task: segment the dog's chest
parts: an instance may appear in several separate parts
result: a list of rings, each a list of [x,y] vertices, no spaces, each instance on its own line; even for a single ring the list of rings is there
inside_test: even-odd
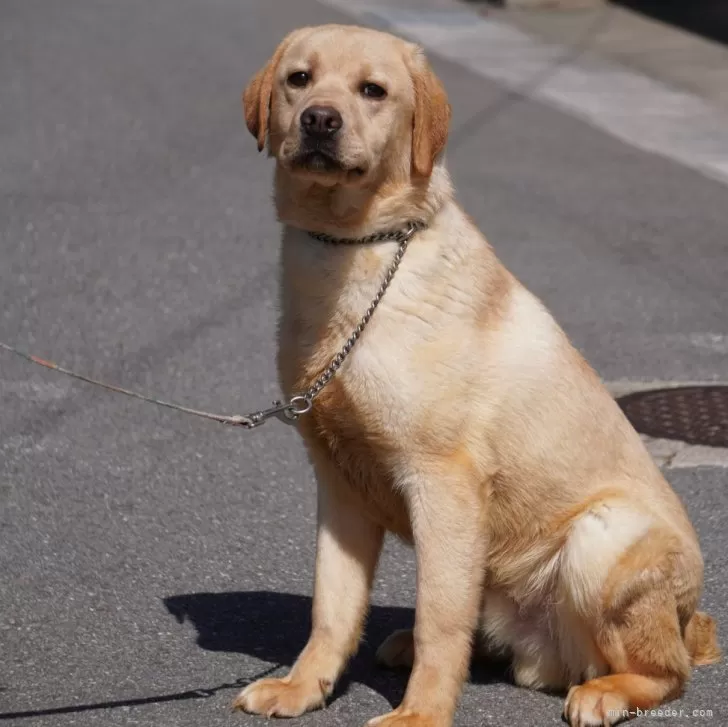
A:
[[[435,461],[449,461],[463,447],[464,431],[472,403],[470,394],[478,348],[477,321],[478,300],[464,274],[452,272],[456,264],[441,247],[436,236],[428,238],[426,231],[410,246],[372,316],[331,380],[314,400],[313,410],[301,424],[302,433],[318,451],[326,452],[365,507],[385,526],[407,537],[409,524],[401,493],[408,480]],[[307,391],[345,346],[377,296],[397,250],[397,243],[368,247],[327,246],[289,228],[284,237],[282,255],[281,316],[279,331],[279,365],[282,388],[288,395]]]
[[[413,455],[421,399],[406,344],[399,350],[387,337],[383,327],[372,324],[364,333],[333,378],[316,398],[310,417],[310,426],[303,428],[304,437],[308,438],[333,461],[355,497],[376,521],[407,540],[412,535],[399,481],[403,464]],[[321,347],[307,357],[302,356],[300,370],[307,372],[299,380],[302,387],[308,385],[322,369],[322,362],[332,360],[346,336],[331,335],[322,341]]]
[[[417,276],[409,270],[401,270],[334,377],[314,400],[314,407],[301,429],[304,437],[331,458],[360,502],[380,524],[408,539],[411,531],[400,486],[408,464],[420,451],[425,437],[430,450],[439,444],[432,441],[432,417],[437,417],[443,398],[443,387],[433,386],[439,366],[453,358],[453,341],[418,310],[422,303]],[[355,270],[345,281],[337,280],[334,273],[318,277],[318,284],[309,284],[303,264],[285,266],[279,343],[279,361],[282,384],[287,394],[306,390],[328,366],[353,332],[378,290],[384,267],[381,259],[362,260],[360,255]]]
[[[383,251],[328,249],[302,244],[297,240],[284,249],[283,261],[282,312],[279,341],[281,375],[284,389],[300,391],[309,387],[346,346],[349,350],[334,377],[351,416],[358,419],[358,428],[373,437],[386,436],[390,444],[409,436],[439,393],[440,387],[432,388],[433,379],[445,380],[440,371],[457,358],[457,339],[438,319],[440,315],[414,250],[410,252],[368,320],[363,320],[373,304],[397,248],[396,244]],[[326,396],[317,398],[316,409],[326,406]],[[355,342],[352,337],[357,329],[359,334]]]
[[[404,498],[398,484],[395,448],[366,412],[357,409],[339,380],[335,380],[320,395],[306,425],[301,427],[302,434],[316,452],[320,453],[331,462],[342,477],[342,483],[348,490],[360,507],[382,526],[407,540],[411,540],[411,528]]]

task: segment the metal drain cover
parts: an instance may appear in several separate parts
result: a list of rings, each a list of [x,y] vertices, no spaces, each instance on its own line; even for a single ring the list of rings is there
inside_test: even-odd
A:
[[[728,386],[698,386],[642,391],[620,397],[617,402],[637,431],[652,437],[679,440],[690,444],[720,447],[728,447]]]

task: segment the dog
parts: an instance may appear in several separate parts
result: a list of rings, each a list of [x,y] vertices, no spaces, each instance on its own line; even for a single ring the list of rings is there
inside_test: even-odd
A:
[[[352,26],[331,25],[298,29],[287,36],[242,94],[246,122],[259,147],[275,159],[275,206],[283,226],[278,371],[287,397],[308,389],[341,348],[373,301],[398,249],[397,240],[355,243],[378,232],[384,237],[418,223],[400,267],[361,338],[297,424],[318,482],[317,547],[311,637],[287,677],[258,680],[239,693],[233,707],[269,716],[292,717],[323,706],[360,639],[383,536],[389,531],[415,547],[417,570],[415,630],[394,632],[376,654],[382,664],[412,668],[405,696],[395,711],[367,722],[369,727],[449,727],[478,635],[492,654],[509,656],[516,685],[565,692],[564,717],[574,727],[613,724],[680,695],[693,666],[719,660],[714,620],[696,609],[702,588],[703,562],[697,538],[684,509],[612,397],[539,300],[504,267],[471,219],[457,206],[443,159],[451,112],[445,91],[420,47],[385,33]],[[326,244],[308,232],[337,237],[343,244]]]

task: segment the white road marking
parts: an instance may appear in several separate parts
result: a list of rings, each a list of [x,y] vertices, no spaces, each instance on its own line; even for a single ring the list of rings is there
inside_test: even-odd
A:
[[[410,10],[363,0],[321,0],[356,17],[359,22],[389,29],[422,44],[442,57],[458,63],[476,73],[575,116],[633,146],[677,161],[723,183],[728,185],[728,116],[696,95],[685,92],[609,61],[580,57],[565,61],[569,50],[561,46],[548,44],[504,23],[484,18],[468,10]]]

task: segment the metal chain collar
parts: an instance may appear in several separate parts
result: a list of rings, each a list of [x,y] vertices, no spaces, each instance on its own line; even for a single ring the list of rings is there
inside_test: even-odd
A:
[[[392,241],[400,242],[398,248],[377,292],[358,324],[342,347],[315,381],[305,392],[293,395],[286,404],[277,400],[271,408],[247,415],[240,423],[247,428],[252,428],[260,425],[269,417],[275,416],[287,423],[295,422],[300,416],[309,412],[313,406],[313,401],[329,382],[340,368],[361,336],[390,285],[405,253],[411,239],[416,232],[427,226],[421,221],[411,221],[406,228],[396,231],[379,232],[362,238],[339,238],[322,233],[308,232],[310,237],[328,244],[346,245],[370,244],[375,242]]]
[[[359,238],[340,238],[323,233],[313,232],[306,233],[314,239],[330,244],[339,245],[363,245],[385,241],[393,241],[402,242],[409,239],[415,232],[426,227],[425,223],[415,220],[409,222],[406,227],[401,230],[393,231],[383,231]]]
[[[276,401],[270,408],[244,415],[226,415],[207,412],[180,405],[104,382],[70,370],[52,362],[25,352],[0,340],[0,348],[17,355],[33,363],[91,384],[161,406],[220,422],[252,429],[274,416],[287,423],[292,423],[312,409],[313,401],[338,371],[362,334],[388,288],[399,266],[411,239],[418,230],[424,229],[426,225],[419,221],[412,221],[402,230],[376,233],[363,238],[338,238],[321,233],[308,232],[312,238],[330,244],[365,244],[394,240],[400,244],[376,294],[357,326],[339,351],[315,381],[305,392],[293,395],[287,402]]]

